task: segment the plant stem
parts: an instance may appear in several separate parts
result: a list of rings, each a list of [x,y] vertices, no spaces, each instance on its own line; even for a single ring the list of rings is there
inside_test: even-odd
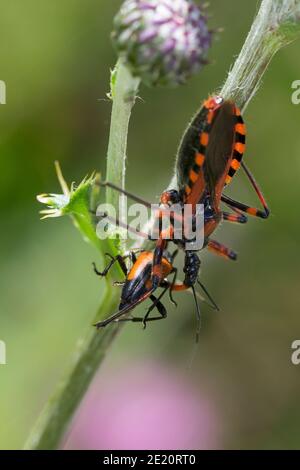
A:
[[[226,81],[220,92],[221,96],[226,99],[233,99],[243,111],[257,91],[261,82],[263,76],[272,58],[279,50],[299,37],[300,33],[300,0],[263,0],[258,13],[249,32],[243,47],[233,67],[229,73]]]
[[[134,104],[140,81],[138,78],[133,78],[128,69],[120,60],[112,74],[113,78],[117,74],[117,79],[116,83],[112,77],[111,90],[111,94],[113,102],[109,142],[108,146],[106,179],[110,182],[115,182],[124,189],[125,185],[126,159],[128,128],[132,108]],[[106,202],[111,204],[115,207],[118,207],[119,194],[111,189],[107,187],[106,198]]]
[[[49,400],[37,421],[33,430],[25,446],[25,449],[38,450],[53,450],[58,447],[72,417],[83,397],[99,365],[104,358],[117,332],[115,324],[112,328],[98,332],[89,326],[86,336],[79,342],[71,364],[69,370],[58,386],[54,394]],[[118,299],[113,294],[111,289],[107,289],[102,300],[102,305],[98,313],[100,317],[107,314],[107,308],[116,308]]]
[[[121,326],[111,325],[111,327],[100,331],[89,325],[87,333],[79,342],[69,369],[53,396],[46,405],[25,445],[25,449],[41,449],[52,450],[58,447],[64,434],[90,383]],[[111,93],[113,101],[110,133],[107,160],[107,180],[119,186],[124,186],[125,178],[125,163],[128,128],[131,112],[140,81],[132,77],[123,64],[119,62],[116,67],[114,74],[114,80],[111,87]],[[94,323],[114,312],[118,306],[119,294],[118,289],[113,289],[111,285],[111,279],[109,276],[104,283],[105,287],[101,304],[93,323]],[[103,249],[116,254],[117,248],[113,240],[104,240]],[[118,196],[108,190],[106,202],[116,205]],[[114,274],[121,274],[117,266],[115,266]]]

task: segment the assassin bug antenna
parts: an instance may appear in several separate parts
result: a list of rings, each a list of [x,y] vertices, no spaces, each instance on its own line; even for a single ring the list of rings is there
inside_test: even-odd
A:
[[[214,310],[219,311],[220,311],[220,309],[216,303],[213,298],[210,294],[207,289],[199,279],[197,279],[197,282],[198,284],[206,295],[209,300],[212,303],[207,305],[210,305]]]
[[[151,204],[147,201],[124,189],[110,182],[105,181],[101,182],[102,181],[94,183],[97,185],[103,187],[107,187],[116,191],[139,203],[149,208],[151,208]]]
[[[192,289],[193,295],[196,307],[197,321],[196,337],[195,341],[198,345],[199,341],[201,326],[201,315],[199,306],[196,294],[194,285],[193,284]]]

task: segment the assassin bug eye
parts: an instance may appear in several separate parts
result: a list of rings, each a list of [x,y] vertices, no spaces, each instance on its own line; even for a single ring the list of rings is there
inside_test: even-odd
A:
[[[205,108],[209,110],[214,110],[220,106],[224,101],[224,99],[220,96],[214,96],[207,99],[204,104]]]
[[[216,96],[214,99],[216,103],[217,104],[221,104],[223,102],[223,98],[220,96]]]

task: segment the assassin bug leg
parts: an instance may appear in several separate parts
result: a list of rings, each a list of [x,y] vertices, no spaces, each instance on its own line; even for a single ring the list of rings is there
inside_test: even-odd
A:
[[[264,208],[264,211],[261,210],[250,206],[235,200],[227,196],[223,195],[221,199],[223,200],[221,201],[225,203],[229,206],[233,208],[239,209],[239,210],[244,212],[255,217],[263,218],[264,219],[268,218],[270,212],[268,208]]]
[[[257,183],[256,182],[254,177],[251,172],[246,165],[242,161],[241,165],[246,174],[258,197],[264,209],[262,210],[255,208],[234,200],[227,196],[222,195],[221,200],[225,203],[231,207],[247,213],[247,214],[264,219],[268,218],[270,211],[268,207],[265,199]]]
[[[169,298],[172,304],[176,307],[178,306],[177,302],[174,300],[173,295],[173,286],[175,285],[177,277],[178,270],[177,268],[173,268],[174,276],[171,284],[169,284]],[[177,249],[176,249],[171,256],[171,261],[172,265],[177,255],[179,250]]]
[[[153,295],[150,296],[151,301],[152,299],[153,304],[148,310],[146,314],[142,320],[144,330],[146,327],[146,325],[148,321],[152,321],[161,320],[167,317],[167,312],[164,306],[160,301],[160,300],[166,291],[166,288],[161,295],[157,298]],[[158,308],[157,309],[160,314],[160,317],[149,317],[149,315],[154,308]]]
[[[137,317],[121,318],[114,321],[118,322],[127,322],[125,321],[138,322],[143,323],[144,329],[146,328],[146,323],[150,321],[162,320],[163,319],[167,317],[167,312],[163,304],[153,295],[152,294],[149,298],[153,301],[153,305],[149,308],[150,312],[149,313],[151,312],[154,307],[156,307],[161,316],[157,317],[146,317],[148,313],[148,311],[145,317]]]
[[[129,253],[124,255],[125,256],[118,255],[115,257],[108,253],[104,254],[111,259],[111,260],[102,273],[97,268],[95,262],[92,263],[94,270],[94,271],[98,276],[105,277],[109,271],[116,262],[118,262],[125,276],[127,276],[128,272],[128,270],[124,260],[130,257],[133,265],[136,261],[137,260],[136,256],[136,253],[144,251],[145,250],[139,249],[135,249],[137,250],[132,249]],[[116,281],[112,284],[115,286],[120,286],[124,285],[125,281]]]
[[[143,325],[145,330],[146,326],[146,323],[153,318],[156,318],[154,317],[150,317],[149,319],[149,316],[152,310],[156,307],[161,315],[161,318],[165,318],[167,315],[166,309],[165,308],[161,303],[160,301],[163,296],[164,296],[166,292],[169,288],[169,283],[164,289],[162,293],[160,294],[158,298],[157,298],[153,295],[150,296],[150,298],[153,302],[153,303],[152,307],[151,305],[143,319]],[[163,315],[157,305],[158,305],[163,307],[163,311],[164,313]]]
[[[165,239],[161,238],[160,237],[157,241],[156,246],[154,250],[153,257],[153,262],[151,278],[152,286],[153,289],[156,289],[160,284],[163,279],[162,268],[162,261],[164,250],[166,249],[167,243]]]
[[[247,218],[244,214],[231,214],[223,211],[222,214],[223,220],[225,221],[242,224],[247,223],[248,219]]]
[[[165,279],[161,281],[160,286],[160,287],[169,289],[169,298],[172,304],[177,307],[177,303],[174,300],[172,295],[170,295],[170,289],[172,288],[173,282],[171,283],[166,279]],[[177,268],[173,268],[175,269],[171,272],[173,272],[177,271]]]
[[[241,217],[241,221],[243,217],[244,221],[240,223],[247,223],[248,221],[248,217],[244,214],[238,209],[234,207],[227,203],[228,202],[223,201],[225,205],[227,205],[228,208],[236,214]],[[228,219],[224,219],[223,217],[223,220],[227,220],[228,222]]]
[[[130,198],[135,201],[144,205],[149,208],[151,208],[151,204],[147,201],[131,193],[116,185],[112,183],[108,182],[104,181],[106,182],[95,183],[99,185],[99,186],[108,187]]]
[[[220,243],[215,240],[210,239],[207,245],[207,249],[211,252],[215,254],[223,257],[229,260],[234,260],[234,262],[237,258],[237,253],[232,250],[224,245]]]
[[[263,218],[267,218],[270,214],[270,210],[269,209],[266,201],[263,195],[261,190],[258,185],[252,173],[246,165],[246,164],[242,162],[242,167],[246,174],[254,189],[257,194],[262,205],[264,209],[264,214]]]
[[[97,276],[104,277],[108,271],[105,270],[108,268],[104,268],[106,269],[102,272],[99,271],[96,266],[95,262],[92,263],[92,264],[94,271]],[[109,266],[110,268],[112,264],[110,262]]]
[[[130,256],[132,264],[134,264],[137,260],[136,254],[132,251],[130,252]]]
[[[171,261],[172,265],[175,259],[178,254],[179,250],[177,249],[172,253],[171,257]]]
[[[111,259],[109,263],[103,271],[101,272],[97,269],[96,265],[94,262],[92,263],[94,270],[94,271],[98,276],[105,277],[109,271],[116,262],[118,262],[125,276],[127,275],[127,268],[125,263],[124,260],[127,256],[123,257],[120,255],[116,255],[118,256],[114,257],[108,253],[104,254],[109,257]]]
[[[176,283],[178,270],[177,268],[173,268],[174,277],[171,283],[167,280],[162,281],[160,285],[162,287],[168,289],[169,297],[171,303],[176,307],[178,306],[177,302],[175,301],[173,297],[173,293],[174,289],[173,288]]]

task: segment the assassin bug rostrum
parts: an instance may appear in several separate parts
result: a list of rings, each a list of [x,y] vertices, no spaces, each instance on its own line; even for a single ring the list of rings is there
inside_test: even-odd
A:
[[[201,109],[188,128],[181,143],[178,155],[176,170],[178,188],[166,191],[162,195],[160,200],[163,210],[159,212],[158,217],[162,217],[163,211],[174,204],[191,204],[194,215],[198,204],[204,204],[204,244],[211,252],[233,260],[237,258],[235,253],[210,237],[222,220],[230,222],[243,223],[247,222],[247,218],[242,212],[265,219],[269,214],[266,202],[251,173],[242,161],[245,145],[246,129],[240,111],[233,102],[224,100],[220,97],[212,97],[205,101]],[[200,321],[200,314],[195,294],[194,285],[197,279],[200,266],[200,259],[195,251],[186,249],[187,242],[185,238],[175,239],[171,224],[168,233],[158,232],[158,239],[152,256],[150,252],[143,252],[136,258],[132,270],[140,274],[149,287],[139,296],[135,294],[132,298],[128,297],[125,310],[120,306],[119,312],[96,325],[100,327],[118,319],[148,297],[154,297],[153,292],[159,287],[164,287],[163,294],[154,303],[150,311],[157,305],[160,316],[154,319],[163,318],[167,315],[162,313],[160,298],[168,288],[171,291],[180,291],[192,288],[197,307],[198,321]],[[256,209],[223,195],[223,191],[241,165],[262,203],[263,210]],[[166,252],[168,241],[172,241],[185,251],[184,273],[185,277],[182,284],[168,283],[165,277],[173,271],[172,263],[166,271]],[[105,183],[149,207],[148,203],[112,185]],[[223,212],[220,207],[221,202],[225,203],[234,213]],[[123,290],[133,281],[127,277]],[[150,320],[148,311],[144,320]],[[148,263],[143,264],[147,256]]]

